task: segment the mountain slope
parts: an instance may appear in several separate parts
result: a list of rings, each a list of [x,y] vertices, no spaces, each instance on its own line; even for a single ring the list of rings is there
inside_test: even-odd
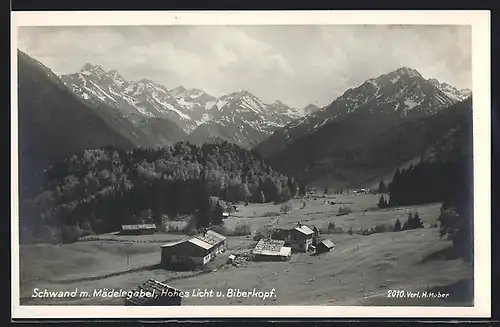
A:
[[[405,162],[420,156],[441,141],[461,124],[472,119],[471,98],[447,107],[432,115],[401,122],[390,116],[376,115],[368,119],[360,112],[353,114],[353,120],[345,117],[324,126],[317,131],[307,135],[295,141],[283,151],[278,152],[268,157],[268,161],[279,170],[302,178],[306,181],[314,183],[319,181],[342,187],[361,187]],[[386,126],[381,130],[379,126]]]
[[[165,87],[153,81],[145,79],[138,81],[131,82],[127,81],[115,70],[105,71],[99,66],[88,63],[83,66],[80,72],[74,74],[64,75],[60,75],[63,82],[76,94],[86,100],[96,104],[105,104],[112,109],[122,117],[128,119],[135,124],[150,118],[159,118],[172,120],[181,128],[189,129],[190,118],[177,103],[177,101],[169,92]],[[181,132],[175,132],[176,135],[180,136]]]
[[[42,64],[18,50],[18,127],[21,193],[28,192],[38,185],[38,174],[49,164],[56,160],[88,148],[94,148],[112,145],[121,148],[128,149],[134,146],[132,142],[114,130],[85,103],[69,91],[55,74]]]
[[[214,107],[205,116],[206,122],[202,124],[191,133],[186,139],[196,144],[211,142],[226,141],[234,143],[247,148],[252,147],[270,135],[277,129],[285,125],[299,116],[298,110],[293,109],[279,101],[270,104],[266,104],[252,94],[246,91],[242,91],[229,94],[218,99]]]
[[[392,72],[370,79],[359,86],[348,90],[328,106],[320,109],[306,116],[293,121],[283,128],[278,130],[270,137],[254,148],[265,157],[277,151],[281,151],[296,140],[307,134],[313,133],[325,125],[335,122],[353,119],[364,119],[368,125],[373,125],[371,120],[378,120],[378,129],[383,129],[395,123],[431,115],[446,107],[464,99],[471,94],[470,90],[459,91],[444,83],[440,83],[433,79],[427,80],[421,76],[419,72],[411,68],[403,67]],[[363,130],[362,124],[359,129]]]
[[[199,144],[206,142],[217,142],[221,140],[226,140],[245,147],[250,147],[265,139],[277,129],[284,126],[301,115],[298,110],[293,109],[279,101],[269,104],[265,104],[255,96],[245,91],[231,93],[218,98],[214,97],[199,89],[186,89],[182,85],[170,90],[160,84],[150,80],[144,79],[137,81],[126,81],[117,71],[113,70],[107,72],[99,66],[87,63],[78,73],[60,76],[65,84],[83,99],[96,103],[103,103],[119,112],[122,118],[126,118],[136,125],[146,119],[158,118],[172,120],[184,133],[172,132],[176,139],[184,139]],[[151,131],[148,135],[154,135]],[[188,138],[185,134],[191,134]],[[162,139],[169,139],[163,136]]]

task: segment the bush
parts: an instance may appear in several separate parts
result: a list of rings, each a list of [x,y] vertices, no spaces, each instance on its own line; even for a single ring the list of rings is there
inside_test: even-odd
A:
[[[281,213],[286,215],[287,214],[292,210],[292,208],[291,204],[287,203],[285,203],[281,205],[280,210]]]
[[[350,207],[342,206],[340,208],[339,206],[338,213],[341,215],[343,215],[351,213],[352,211]]]
[[[270,237],[271,233],[269,229],[265,228],[261,228],[257,230],[253,238],[255,241],[259,241],[260,239]]]
[[[63,243],[73,243],[77,241],[82,235],[82,231],[79,226],[69,225],[67,225],[62,228],[61,237],[61,239]]]
[[[415,229],[424,228],[423,223],[419,216],[418,212],[415,212],[413,215],[410,211],[407,221],[403,224],[402,230],[411,230]]]
[[[262,217],[271,217],[278,216],[281,214],[278,212],[267,212],[263,214]]]
[[[386,232],[388,228],[387,229],[386,225],[382,224],[378,224],[373,228],[373,232],[376,233],[382,233]]]
[[[219,225],[214,225],[209,229],[215,232],[224,236],[230,236],[231,232],[227,227]]]
[[[248,224],[246,223],[242,223],[244,224],[239,224],[235,227],[234,232],[234,236],[246,236],[251,234],[251,226]]]

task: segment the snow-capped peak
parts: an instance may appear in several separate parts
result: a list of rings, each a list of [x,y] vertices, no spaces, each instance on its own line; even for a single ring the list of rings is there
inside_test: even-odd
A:
[[[395,73],[400,75],[402,76],[417,77],[421,77],[421,75],[417,70],[403,66],[405,67],[401,67],[396,70]]]
[[[93,74],[98,75],[105,74],[105,72],[99,65],[95,65],[90,63],[86,63],[82,68],[80,71],[80,73],[86,75]]]
[[[427,81],[433,85],[441,91],[447,96],[452,99],[456,101],[460,101],[465,99],[469,97],[472,93],[473,92],[469,89],[464,89],[460,90],[454,87],[447,83],[443,82],[441,82],[435,78],[429,78]]]
[[[185,95],[187,91],[182,85],[179,86],[171,90],[169,90],[170,94],[175,97],[180,97]]]

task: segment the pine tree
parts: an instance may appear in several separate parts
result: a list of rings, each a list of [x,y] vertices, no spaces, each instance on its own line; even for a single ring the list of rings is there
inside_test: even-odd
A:
[[[383,195],[381,195],[379,199],[379,201],[377,205],[378,205],[378,208],[385,208],[387,205],[387,203]]]
[[[378,193],[387,193],[387,189],[386,185],[382,179],[379,183],[378,189]]]
[[[399,219],[397,219],[394,226],[394,231],[401,231],[402,228],[401,223]]]
[[[413,221],[412,225],[413,229],[423,228],[424,226],[422,221],[418,213],[419,212],[415,212],[415,214],[413,216]]]

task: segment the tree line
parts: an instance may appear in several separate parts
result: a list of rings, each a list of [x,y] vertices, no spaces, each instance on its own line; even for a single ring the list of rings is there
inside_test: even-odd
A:
[[[296,195],[305,193],[305,185],[276,171],[264,162],[258,154],[229,143],[196,145],[181,141],[170,147],[154,149],[139,148],[127,151],[111,147],[88,150],[55,163],[46,170],[44,183],[36,197],[22,202],[20,227],[31,235],[58,234],[64,241],[65,231],[77,229],[99,234],[118,230],[122,224],[159,223],[165,215],[173,219],[180,214],[192,214],[195,218],[196,228],[207,227],[213,224],[221,224],[219,199],[225,202],[284,202]]]
[[[407,168],[396,170],[392,180],[387,186],[388,197],[381,193],[377,207],[382,208],[397,206],[415,205],[436,202],[442,202],[439,219],[439,236],[450,238],[453,242],[454,247],[460,255],[467,259],[471,259],[473,251],[473,187],[472,156],[468,153],[450,160],[422,161],[415,165],[411,165]],[[379,189],[384,188],[381,182]],[[402,230],[406,229],[401,225]]]

